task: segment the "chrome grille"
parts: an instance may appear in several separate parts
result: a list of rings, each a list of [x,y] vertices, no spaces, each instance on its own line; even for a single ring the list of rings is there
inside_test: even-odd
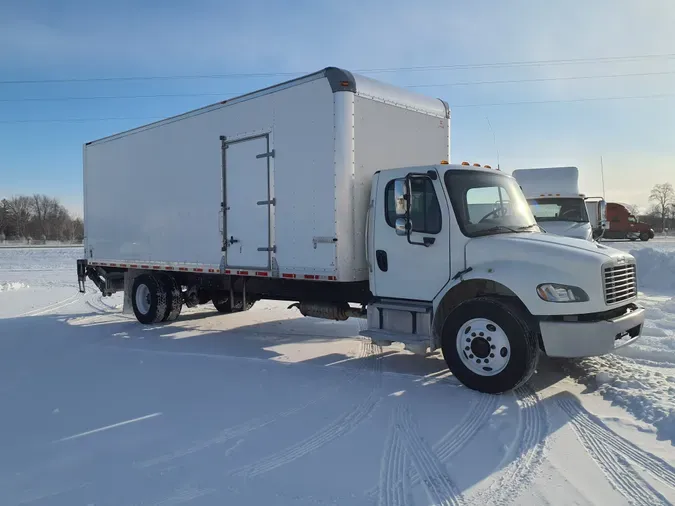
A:
[[[604,286],[604,295],[606,304],[613,304],[628,300],[637,296],[637,287],[636,264],[624,264],[604,268],[604,276],[603,280]]]

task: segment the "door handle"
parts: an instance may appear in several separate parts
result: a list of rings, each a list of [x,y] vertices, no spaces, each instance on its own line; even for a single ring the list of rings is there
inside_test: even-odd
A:
[[[234,238],[232,235],[228,241],[228,244],[231,245],[232,245],[239,242],[239,240]]]
[[[382,250],[377,250],[376,253],[376,261],[378,266],[381,271],[386,272],[387,272],[388,268],[388,259],[386,251]]]

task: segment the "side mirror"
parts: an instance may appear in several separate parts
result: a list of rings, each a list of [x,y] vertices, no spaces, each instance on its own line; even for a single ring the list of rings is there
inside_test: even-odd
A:
[[[398,236],[407,236],[412,228],[412,222],[404,218],[397,218],[395,222],[395,231]]]
[[[394,189],[395,211],[397,217],[404,217],[407,215],[409,207],[408,202],[408,187],[406,179],[398,179],[394,181]]]

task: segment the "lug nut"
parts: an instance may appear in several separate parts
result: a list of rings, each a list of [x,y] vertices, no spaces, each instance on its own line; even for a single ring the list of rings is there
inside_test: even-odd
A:
[[[470,349],[469,345],[468,347],[467,345],[465,348],[466,351],[469,351]]]
[[[492,340],[490,336],[488,336],[487,339],[488,342],[492,342],[490,341]]]
[[[490,355],[490,358],[494,358],[495,356],[492,352]]]
[[[484,333],[483,332],[479,332],[479,336],[483,337],[484,335]]]
[[[474,357],[473,353],[472,355],[471,353],[469,356],[470,359],[473,359]]]
[[[496,347],[495,345],[491,345],[491,349],[493,350],[497,348]]]
[[[467,337],[466,342],[471,342],[471,340],[472,339],[468,338]]]

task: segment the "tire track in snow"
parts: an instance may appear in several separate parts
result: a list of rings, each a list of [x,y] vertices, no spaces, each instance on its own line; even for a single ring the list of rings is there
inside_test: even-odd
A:
[[[381,362],[377,356],[381,351],[381,347],[363,339],[360,357],[364,361],[364,365],[358,369],[351,381],[365,374],[371,374],[375,376],[371,390],[364,400],[344,413],[334,421],[324,426],[307,438],[278,452],[263,458],[254,463],[235,469],[228,474],[239,476],[256,477],[288,464],[315,451],[337,439],[346,435],[351,432],[369,417],[381,400],[380,390],[381,382]]]
[[[445,465],[449,461],[464,448],[484,425],[498,406],[500,398],[494,395],[476,393],[477,398],[463,418],[432,446],[432,450]],[[383,491],[383,483],[381,478],[379,485],[367,491],[366,495],[372,497],[382,497]],[[421,478],[414,467],[409,477],[411,486],[419,485]],[[389,445],[393,443],[388,440],[385,452],[389,451]],[[388,461],[384,457],[383,462]]]
[[[500,506],[512,502],[523,490],[527,485],[533,482],[544,460],[547,448],[547,438],[550,429],[547,411],[538,394],[527,385],[516,389],[517,403],[519,407],[517,433],[514,446],[509,450],[500,464],[499,468],[506,467],[499,479],[486,490],[478,495],[477,503],[484,504],[492,503]]]
[[[137,468],[146,468],[161,464],[166,464],[176,459],[188,456],[216,445],[222,444],[236,438],[240,438],[250,433],[296,414],[324,400],[348,384],[357,379],[364,366],[349,371],[345,383],[340,382],[323,390],[316,396],[303,403],[280,412],[273,413],[259,417],[252,418],[240,424],[223,429],[214,437],[194,442],[188,446],[163,455],[133,464]],[[361,341],[357,359],[368,357],[371,352],[366,341]]]
[[[79,293],[68,297],[60,301],[38,308],[19,314],[15,316],[16,318],[21,317],[25,317],[36,316],[48,313],[72,304],[76,302],[79,295]]]
[[[420,481],[425,487],[429,500],[435,505],[447,505],[458,506],[463,503],[461,492],[457,486],[448,475],[446,468],[438,456],[421,436],[414,422],[410,411],[406,407],[398,406],[395,412],[395,431],[399,434],[406,452],[417,471]]]
[[[373,490],[378,497],[378,506],[402,506],[413,503],[410,496],[408,477],[407,474],[409,462],[409,458],[405,452],[401,438],[395,424],[395,417],[392,417],[383,455],[381,460],[379,485]]]
[[[675,468],[660,458],[644,451],[637,446],[610,430],[599,418],[585,410],[575,398],[558,399],[559,406],[568,414],[572,428],[588,452],[608,476],[613,485],[628,499],[638,504],[640,494],[653,495],[669,504],[664,498],[630,469],[625,473],[621,473],[617,481],[612,479],[603,466],[607,460],[613,461],[616,468],[617,463],[625,468],[629,461],[644,469],[657,479],[675,490]],[[637,496],[625,495],[637,487],[635,479],[641,486],[637,488]],[[634,480],[627,484],[626,480]]]

